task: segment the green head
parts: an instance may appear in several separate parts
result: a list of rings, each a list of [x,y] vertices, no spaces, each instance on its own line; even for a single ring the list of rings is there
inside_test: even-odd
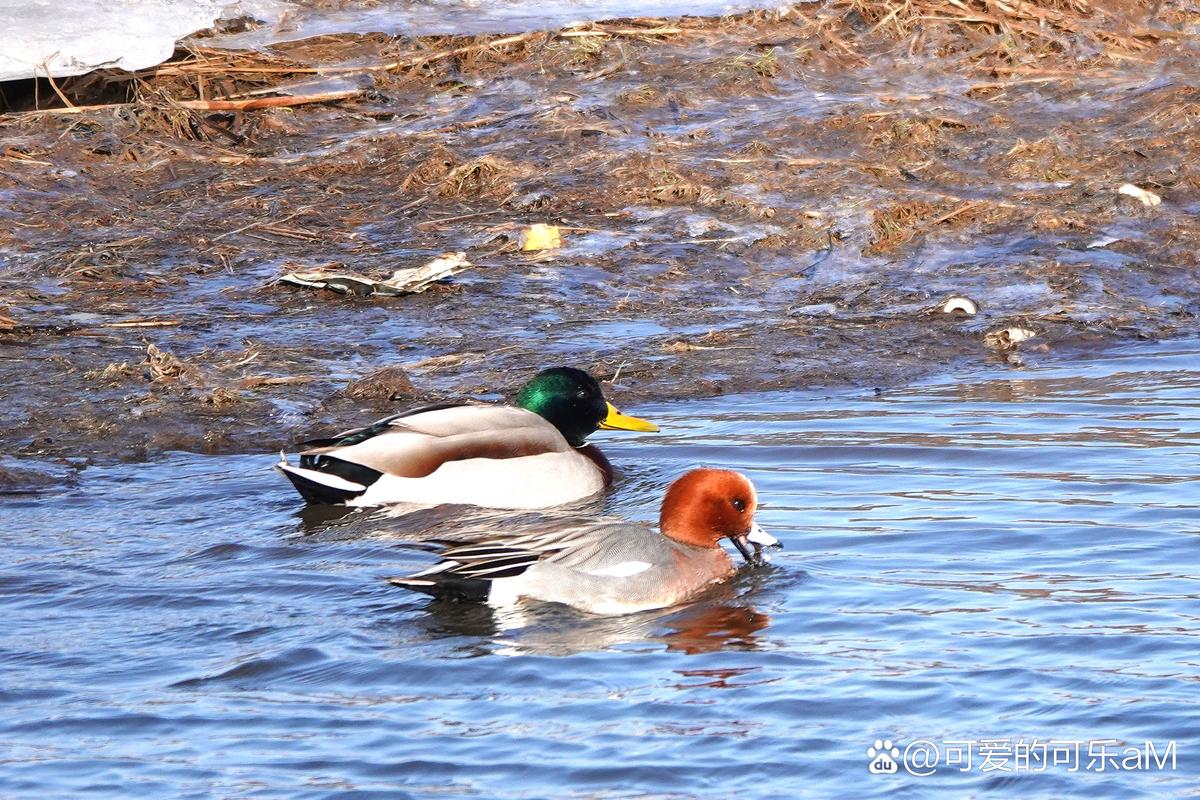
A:
[[[659,429],[651,423],[621,414],[606,401],[597,381],[585,371],[569,367],[557,367],[542,370],[521,388],[516,398],[516,405],[540,415],[557,428],[571,446],[578,447],[583,445],[587,437],[601,427],[616,429],[654,431]]]

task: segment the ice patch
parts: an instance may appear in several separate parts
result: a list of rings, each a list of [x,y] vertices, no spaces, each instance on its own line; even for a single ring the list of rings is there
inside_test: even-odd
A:
[[[442,35],[513,34],[530,31],[551,30],[591,21],[633,17],[715,16],[783,5],[776,0],[665,0],[652,4],[623,0],[547,0],[535,3],[522,0],[344,0],[333,7],[307,2],[300,2],[281,24],[216,38],[208,43],[216,46],[234,48],[254,48],[321,35],[341,33],[380,33],[405,36]]]

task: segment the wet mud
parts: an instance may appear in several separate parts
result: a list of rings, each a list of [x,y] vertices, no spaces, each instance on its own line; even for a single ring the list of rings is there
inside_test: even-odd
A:
[[[1195,335],[1200,234],[1200,57],[1195,16],[1186,4],[1041,4],[938,14],[936,4],[826,3],[718,19],[633,20],[506,37],[323,37],[255,53],[208,49],[200,38],[171,63],[137,76],[86,76],[37,90],[6,85],[0,143],[0,448],[11,456],[76,462],[148,459],[164,451],[263,452],[424,399],[504,396],[542,365],[573,363],[612,383],[606,392],[619,404],[771,389],[848,384],[883,388],[981,360],[1021,365],[1064,352],[1097,352],[1119,340]],[[284,273],[330,266],[378,278],[462,250],[475,266],[419,294],[392,298],[349,296],[274,283]],[[253,110],[200,111],[179,102],[253,95],[283,86],[294,93],[347,93],[340,101]],[[522,252],[519,232],[537,221],[561,227],[561,249]],[[938,305],[955,294],[980,303],[975,317],[941,314]],[[39,484],[6,461],[0,487]],[[987,335],[1011,326],[1037,334],[1019,344]],[[1117,190],[1127,183],[1162,199],[1156,206]],[[60,92],[70,102],[105,107],[63,113]]]

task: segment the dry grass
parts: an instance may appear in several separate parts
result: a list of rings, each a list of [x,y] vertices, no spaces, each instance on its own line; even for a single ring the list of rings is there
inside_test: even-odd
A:
[[[712,184],[714,177],[681,168],[664,159],[635,156],[625,160],[623,165],[612,170],[612,175],[623,188],[623,192],[631,201],[690,205],[712,209],[727,209],[739,214],[765,219],[775,216],[776,209]]]
[[[1051,182],[1064,180],[1088,172],[1088,166],[1069,154],[1057,136],[1052,136],[1030,142],[1021,141],[1004,154],[1004,172],[1008,177],[1020,180],[1035,180]]]
[[[911,200],[905,202],[888,205],[875,211],[872,220],[872,242],[862,250],[864,255],[875,256],[894,253],[910,242],[920,233],[924,232],[936,220],[953,207],[949,204],[936,204],[921,200]]]
[[[486,156],[470,159],[462,159],[449,149],[439,145],[415,166],[400,183],[400,190],[405,193],[434,194],[446,198],[469,197],[507,197],[512,194],[515,182],[528,175],[531,169],[497,156]]]
[[[535,57],[558,67],[587,68],[611,59],[618,70],[625,59],[622,42],[637,47],[657,47],[674,42],[735,36],[753,36],[756,29],[788,22],[797,34],[781,42],[763,41],[757,49],[724,61],[716,71],[749,74],[768,83],[784,74],[789,64],[806,62],[813,57],[865,63],[866,52],[880,39],[906,39],[910,51],[931,54],[967,53],[972,60],[997,67],[1034,62],[1041,69],[1046,58],[1079,56],[1115,62],[1137,57],[1158,42],[1180,36],[1167,26],[1145,24],[1157,4],[1149,0],[1101,4],[1080,0],[832,0],[824,4],[803,4],[780,11],[749,12],[716,20],[697,18],[669,20],[651,18],[587,24],[551,33],[535,32],[502,36],[434,36],[409,39],[348,35],[278,46],[273,52],[219,50],[192,43],[171,62],[133,73],[109,70],[34,85],[30,98],[2,98],[0,108],[47,108],[96,105],[261,102],[288,103],[288,96],[272,96],[280,84],[317,75],[363,74],[384,85],[391,74],[414,73],[428,78],[444,70],[484,73]],[[201,137],[196,120],[180,118],[175,107],[163,124],[180,135]],[[1168,2],[1158,17],[1186,23],[1186,7]],[[349,53],[367,66],[344,66]]]
[[[143,370],[130,365],[126,360],[120,363],[112,362],[102,369],[88,371],[83,375],[87,380],[114,386],[142,376]]]
[[[646,84],[620,93],[617,98],[618,102],[625,106],[637,107],[653,105],[660,105],[663,101],[665,94],[661,88],[650,84]]]
[[[854,14],[869,24],[871,31],[907,40],[932,24],[943,24],[975,46],[974,57],[995,56],[1018,62],[1026,55],[1066,54],[1095,50],[1106,56],[1118,58],[1140,53],[1170,33],[1140,25],[1133,20],[1147,17],[1154,3],[1139,1],[1112,8],[1085,0],[1039,0],[1032,2],[1017,0],[911,0],[880,2],[876,0],[840,0],[836,5],[847,14]]]

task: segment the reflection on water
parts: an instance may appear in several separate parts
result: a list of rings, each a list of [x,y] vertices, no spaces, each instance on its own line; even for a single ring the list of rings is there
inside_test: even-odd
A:
[[[1200,724],[1195,698],[1200,626],[1200,512],[1195,499],[1200,431],[1200,343],[1136,346],[1102,357],[1028,369],[1010,366],[878,394],[855,390],[742,396],[639,409],[664,424],[656,437],[601,437],[625,475],[617,495],[553,513],[506,514],[454,507],[415,512],[299,509],[289,487],[268,469],[273,456],[204,457],[180,454],[151,465],[33,470],[65,481],[1,498],[4,556],[1,566],[0,796],[185,796],[326,797],[353,790],[395,796],[451,793],[469,797],[618,796],[962,796],[1006,789],[1013,796],[1180,797],[1195,791]],[[761,489],[761,522],[787,545],[768,569],[748,570],[685,607],[603,619],[548,605],[508,610],[433,601],[389,587],[383,579],[434,559],[416,540],[506,533],[608,515],[652,521],[668,480],[698,463],[743,468]],[[932,778],[868,774],[865,748],[881,736],[897,741],[1032,737],[1178,744],[1177,770],[1148,773],[949,771]]]
[[[683,652],[691,655],[735,647],[757,649],[760,640],[756,634],[770,625],[770,617],[746,605],[699,604],[662,621],[668,632],[659,634],[657,638],[665,644],[668,650]]]
[[[461,637],[469,643],[470,652],[491,652],[503,655],[546,655],[563,656],[629,645],[661,644],[669,651],[695,654],[730,649],[756,649],[759,645],[758,633],[771,624],[769,616],[734,598],[723,600],[709,596],[678,610],[648,612],[620,617],[599,617],[580,614],[568,609],[545,607],[540,609],[514,608],[492,609],[484,605],[468,605],[445,601],[430,601],[424,608],[429,617],[419,622],[428,635]],[[480,640],[487,640],[493,647],[481,646]],[[728,588],[712,594],[729,595]]]

